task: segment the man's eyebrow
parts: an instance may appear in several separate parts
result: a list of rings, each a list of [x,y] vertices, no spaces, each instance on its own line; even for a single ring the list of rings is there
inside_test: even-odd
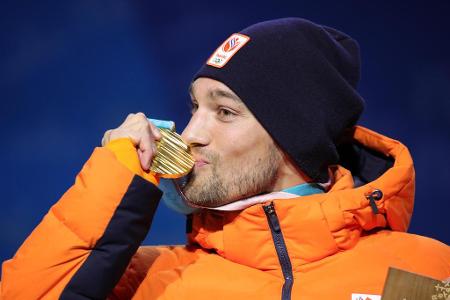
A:
[[[236,95],[235,94],[225,90],[217,88],[216,88],[209,91],[208,95],[211,99],[216,100],[217,98],[221,98],[223,97],[231,99],[235,101],[236,103],[241,104],[243,103],[241,99]]]
[[[225,90],[219,88],[215,88],[208,91],[208,97],[213,100],[217,100],[217,99],[222,97],[229,98],[233,100],[237,103],[239,104],[243,104],[243,101],[236,95],[235,94]],[[195,97],[193,93],[193,84],[191,83],[188,90],[192,100],[195,100]]]

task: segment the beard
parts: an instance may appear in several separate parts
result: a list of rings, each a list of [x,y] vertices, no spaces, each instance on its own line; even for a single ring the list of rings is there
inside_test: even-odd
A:
[[[206,207],[218,207],[238,200],[270,191],[274,185],[282,157],[278,149],[274,144],[270,144],[267,150],[262,156],[230,161],[226,162],[216,153],[199,149],[197,152],[207,159],[210,163],[202,167],[207,169],[194,170],[191,174],[187,182],[182,188],[183,193],[189,202],[195,206]]]

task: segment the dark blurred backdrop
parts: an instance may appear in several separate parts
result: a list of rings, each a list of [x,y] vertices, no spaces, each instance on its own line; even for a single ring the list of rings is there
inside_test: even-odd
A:
[[[409,232],[433,237],[449,244],[450,126],[450,29],[448,22],[450,11],[449,1],[299,1],[171,1],[154,2],[116,0],[104,1],[81,0],[73,1],[0,1],[0,184],[0,261],[10,257],[53,204],[73,182],[76,175],[94,148],[98,146],[105,130],[118,126],[128,113],[142,111],[155,118],[176,120],[180,132],[189,118],[187,88],[194,73],[220,43],[232,33],[258,21],[287,16],[299,16],[340,29],[357,39],[361,46],[363,67],[360,91],[367,102],[360,124],[404,142],[411,149],[417,172],[417,188],[415,210]],[[158,211],[150,233],[145,242],[149,244],[184,243],[184,218],[161,205]]]

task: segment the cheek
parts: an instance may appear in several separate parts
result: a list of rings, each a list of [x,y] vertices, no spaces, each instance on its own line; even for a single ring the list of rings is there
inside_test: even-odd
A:
[[[245,163],[245,160],[252,158],[254,159],[263,155],[267,148],[267,144],[272,143],[270,136],[259,126],[242,126],[239,128],[228,128],[225,130],[221,130],[220,133],[217,137],[216,144],[216,148],[221,157],[225,160],[232,160],[229,162]]]

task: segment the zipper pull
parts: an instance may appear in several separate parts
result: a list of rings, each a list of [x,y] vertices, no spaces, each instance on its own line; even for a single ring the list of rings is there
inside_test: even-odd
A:
[[[381,199],[382,199],[383,195],[382,191],[377,189],[374,189],[370,194],[366,195],[366,197],[369,201],[369,203],[371,207],[374,214],[379,214],[379,210],[375,202]]]
[[[281,232],[280,226],[277,215],[276,214],[273,202],[270,203],[270,204],[263,206],[263,208],[267,217],[268,217],[269,223],[269,225],[274,232],[279,233]]]

